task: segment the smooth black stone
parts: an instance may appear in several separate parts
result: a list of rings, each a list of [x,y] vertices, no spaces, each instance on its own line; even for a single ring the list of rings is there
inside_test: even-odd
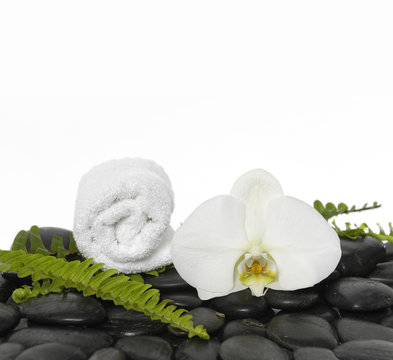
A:
[[[336,269],[326,278],[322,280],[322,281],[315,285],[315,287],[319,288],[319,287],[336,280],[340,278],[341,277],[341,273]]]
[[[217,340],[213,339],[209,341],[202,340],[198,338],[193,338],[185,341],[180,345],[175,354],[175,360],[201,360],[199,359],[208,360],[216,360],[218,355],[220,344]]]
[[[328,305],[323,302],[320,302],[315,305],[309,308],[299,311],[304,314],[309,314],[321,317],[322,318],[329,322],[331,322],[339,317],[339,315],[337,311],[333,309],[330,305]],[[280,311],[279,313],[280,315],[285,314],[292,313],[294,312],[288,311]]]
[[[0,336],[5,334],[15,328],[17,325],[20,319],[20,312],[13,307],[2,303],[0,303]]]
[[[379,323],[384,319],[392,315],[393,311],[391,307],[387,308],[373,311],[361,312],[353,312],[342,310],[340,310],[340,315],[342,318],[346,318],[350,319],[367,321],[377,323]]]
[[[174,300],[167,304],[169,305],[174,305],[179,308],[188,309],[186,310],[191,310],[202,305],[203,301],[199,298],[195,291],[191,292],[192,291],[176,291],[178,292],[173,292],[169,293],[165,292],[162,292],[160,296],[161,300],[168,299]]]
[[[25,347],[22,344],[7,342],[5,343],[0,344],[0,360],[13,360],[15,359],[17,355],[24,351]]]
[[[350,319],[342,318],[337,320],[333,323],[336,329],[338,335],[341,342],[346,342],[354,340],[378,340],[393,341],[393,329],[382,325],[360,320],[356,320]]]
[[[338,360],[333,351],[325,348],[309,347],[303,347],[305,348],[300,348],[294,351],[294,360]]]
[[[104,308],[99,301],[92,297],[84,297],[81,293],[73,292],[64,292],[62,293],[53,293],[28,300],[28,301],[20,305],[20,310],[23,316],[32,321],[45,324],[68,325],[95,325],[104,321],[106,314]]]
[[[389,261],[389,262],[378,263],[375,268],[367,277],[370,279],[374,280],[379,281],[387,285],[392,287],[393,285],[393,261]]]
[[[393,328],[393,315],[390,315],[386,317],[380,321],[380,324],[387,327],[392,328]]]
[[[144,279],[146,284],[151,284],[153,288],[155,288],[163,292],[166,291],[176,291],[182,289],[186,289],[190,291],[195,291],[195,289],[182,279],[174,267],[173,269],[167,270],[159,274],[159,276],[148,275],[144,275]]]
[[[341,360],[389,360],[393,359],[393,343],[391,342],[379,340],[369,340],[363,341],[351,341],[340,345],[333,350],[336,356]]]
[[[130,359],[141,360],[172,360],[173,351],[171,346],[168,342],[163,339],[159,337],[153,336],[133,336],[131,337],[125,337],[120,339],[116,342],[115,347],[125,353]]]
[[[391,242],[386,242],[388,243],[384,243],[385,249],[386,254],[384,259],[382,260],[385,261],[389,261],[393,260],[393,243]]]
[[[54,236],[58,236],[62,237],[63,241],[64,248],[69,249],[70,239],[70,237],[72,233],[71,231],[66,229],[54,227],[40,227],[40,233],[42,241],[44,245],[47,250],[50,250],[53,235]],[[29,252],[30,250],[30,229],[28,232],[28,238],[26,243],[26,247]]]
[[[100,348],[112,346],[113,338],[108,333],[92,328],[65,327],[49,326],[36,326],[11,332],[6,339],[9,342],[13,342],[20,343],[28,347],[42,344],[52,342],[72,345],[77,347],[88,355],[90,355]]]
[[[299,311],[310,307],[316,304],[319,298],[319,292],[316,288],[312,287],[311,288],[301,289],[293,291],[282,291],[269,289],[265,294],[265,298],[268,302],[272,308],[278,309],[289,310],[294,310]]]
[[[19,287],[23,285],[31,285],[32,283],[32,279],[30,275],[22,278],[18,277],[17,273],[15,272],[8,272],[10,271],[2,273],[3,278],[11,282],[15,288]]]
[[[1,302],[5,303],[11,295],[14,289],[16,289],[16,286],[10,281],[6,279],[0,273],[0,302]]]
[[[216,311],[210,308],[204,307],[199,307],[192,310],[187,313],[188,315],[192,315],[192,320],[195,327],[199,325],[203,325],[209,335],[215,334],[225,323],[225,319],[218,315]],[[175,335],[184,337],[188,335],[188,334],[180,329],[168,325],[168,330]]]
[[[220,339],[225,340],[233,336],[242,335],[251,335],[266,336],[266,328],[265,324],[254,319],[237,319],[239,320],[234,320],[226,323],[222,330],[220,334]]]
[[[393,289],[386,285],[380,282],[364,278],[352,277],[342,278],[334,282],[327,285],[324,292],[325,299],[332,305],[337,307],[341,310],[356,311],[371,311],[386,308],[393,305]]]
[[[337,345],[337,339],[333,327],[324,319],[320,317],[308,314],[297,313],[278,315],[270,321],[267,327],[267,336],[280,345],[292,350],[302,347],[320,347],[332,349]]]
[[[185,340],[184,341],[184,337],[177,336],[172,333],[168,330],[165,332],[160,334],[159,337],[160,337],[166,341],[171,344],[172,348],[176,350]],[[212,339],[211,337],[210,341]]]
[[[253,335],[241,335],[237,336],[231,337],[222,343],[219,350],[219,354],[222,360],[288,360],[289,358],[287,353],[272,341],[261,336]]]
[[[116,348],[112,347],[107,347],[109,348],[103,348],[96,351],[89,359],[90,360],[127,360],[127,356],[123,352]]]
[[[271,309],[265,297],[258,297],[252,296],[250,289],[246,289],[228,295],[211,299],[208,303],[209,307],[217,311],[225,314],[225,319],[230,320],[248,318],[253,318],[260,319]]]
[[[371,272],[375,268],[376,264],[384,259],[386,254],[385,248],[382,242],[370,236],[366,236],[357,240],[341,239],[341,243],[342,255],[339,263],[337,266],[337,270],[344,276],[364,276]]]
[[[46,343],[31,347],[25,350],[17,356],[15,360],[54,360],[52,359],[61,360],[84,360],[88,358],[86,354],[82,352],[79,348],[71,345],[67,345],[59,343]]]
[[[105,307],[107,320],[98,326],[98,328],[107,332],[114,337],[119,338],[124,336],[147,335],[156,335],[166,331],[167,325],[158,320],[151,320],[151,318],[143,313],[131,310],[127,310],[121,306],[113,306],[109,307]]]
[[[17,325],[13,330],[16,331],[14,330],[19,330],[25,328],[27,328],[31,326],[31,322],[26,318],[21,318]]]

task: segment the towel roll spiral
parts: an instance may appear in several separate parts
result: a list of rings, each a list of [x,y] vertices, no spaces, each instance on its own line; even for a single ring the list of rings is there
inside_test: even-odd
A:
[[[82,177],[79,186],[76,200],[73,232],[78,248],[83,256],[87,258],[92,257],[95,263],[101,262],[106,264],[103,269],[115,268],[124,273],[135,273],[149,271],[171,263],[170,244],[174,231],[169,224],[174,205],[173,194],[169,178],[161,166],[150,160],[138,158],[124,158],[103,163],[94,167]]]

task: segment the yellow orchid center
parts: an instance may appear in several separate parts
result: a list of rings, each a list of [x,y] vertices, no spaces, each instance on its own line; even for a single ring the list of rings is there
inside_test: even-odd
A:
[[[273,281],[277,273],[277,269],[275,263],[269,254],[265,253],[258,255],[252,255],[247,252],[244,256],[244,260],[239,264],[238,268],[239,280],[249,287],[252,292],[253,296],[260,296],[264,295],[267,290],[266,285]]]

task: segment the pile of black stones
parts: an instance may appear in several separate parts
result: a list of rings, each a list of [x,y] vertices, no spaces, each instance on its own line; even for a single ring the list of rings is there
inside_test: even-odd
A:
[[[248,289],[208,301],[201,301],[194,290],[178,274],[175,269],[167,270],[158,276],[144,275],[145,282],[160,290],[162,299],[168,298],[173,300],[172,304],[190,310],[195,326],[202,323],[212,338],[208,341],[197,338],[188,339],[185,332],[150,318],[142,313],[127,310],[108,301],[103,301],[93,296],[87,298],[75,291],[65,291],[60,294],[50,294],[32,299],[22,304],[16,304],[11,296],[13,290],[23,284],[31,283],[30,278],[19,278],[13,273],[0,274],[0,360],[56,359],[133,360],[208,360],[212,359],[233,360],[335,360],[393,360],[393,244],[381,242],[371,237],[363,237],[356,240],[341,239],[342,257],[336,269],[327,279],[310,288],[293,291],[280,291],[268,290],[264,297],[253,297]],[[56,228],[40,228],[44,243],[48,245],[53,234],[69,238],[69,231]]]

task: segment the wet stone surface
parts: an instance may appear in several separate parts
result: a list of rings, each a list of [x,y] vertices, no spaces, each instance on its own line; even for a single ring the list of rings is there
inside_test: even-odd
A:
[[[76,292],[64,292],[60,294],[55,293],[31,299],[20,305],[21,314],[32,321],[45,324],[68,325],[95,325],[105,321],[106,313],[101,303],[92,297],[85,297],[81,294]]]
[[[240,335],[229,338],[222,343],[219,350],[219,354],[223,360],[240,360],[244,359],[251,360],[289,360],[287,352],[279,347],[277,344],[270,340],[260,336],[254,335]]]
[[[0,336],[7,334],[10,331],[16,327],[20,319],[20,314],[18,310],[11,306],[3,303],[0,303]]]
[[[237,319],[239,320],[234,320],[227,322],[221,332],[219,337],[223,340],[225,340],[233,336],[240,335],[253,335],[266,336],[266,328],[265,324],[254,319]]]
[[[195,290],[181,278],[177,271],[173,268],[162,273],[158,276],[148,275],[144,275],[145,283],[153,285],[151,287],[158,289],[163,292],[165,291],[167,292],[175,290],[184,289],[191,291],[191,292]]]
[[[272,308],[292,311],[296,310],[300,311],[315,305],[319,298],[319,291],[315,288],[309,288],[292,291],[281,291],[269,289],[266,293],[265,298],[268,302]]]
[[[141,313],[114,305],[111,301],[98,299],[94,296],[86,297],[75,291],[40,296],[23,304],[16,304],[10,296],[13,289],[23,283],[29,283],[29,278],[20,279],[14,274],[0,275],[0,332],[0,360],[9,352],[11,359],[86,359],[100,360],[151,359],[191,360],[195,359],[300,360],[362,360],[393,359],[393,245],[380,243],[368,238],[353,242],[349,240],[341,240],[344,251],[340,264],[330,276],[311,288],[292,291],[268,291],[265,297],[254,297],[248,289],[207,301],[200,300],[195,290],[181,279],[175,268],[156,276],[144,275],[146,282],[161,290],[160,299],[174,299],[172,304],[188,309],[196,325],[203,324],[210,336],[209,342],[195,337],[188,339],[186,333]],[[59,231],[48,227],[44,244],[50,244],[50,235]],[[67,357],[75,349],[75,356]]]
[[[89,359],[90,360],[127,360],[127,356],[123,352],[116,348],[112,347],[107,347],[109,348],[102,348],[96,351]]]
[[[206,330],[210,334],[214,334],[225,324],[225,320],[223,316],[212,309],[204,307],[197,307],[187,313],[193,316],[194,327],[195,326],[202,324]],[[187,337],[187,333],[186,333],[180,329],[169,326],[168,330],[175,335]]]
[[[173,292],[161,292],[161,299],[169,299],[174,300],[169,303],[171,305],[175,305],[176,307],[183,308],[189,310],[191,310],[197,307],[203,306],[203,302],[198,296],[196,292],[197,291],[186,291],[188,290],[183,291],[179,290],[181,291]]]
[[[340,239],[341,243],[342,255],[339,263],[336,269],[344,276],[363,276],[368,274],[375,268],[376,264],[384,259],[386,255],[385,247],[382,242],[372,237],[367,236],[358,240],[344,239]]]
[[[12,360],[16,358],[16,356],[23,352],[25,348],[25,346],[21,344],[8,342],[9,343],[4,343],[0,344],[0,359],[7,360]]]
[[[309,347],[304,347],[298,349],[294,351],[293,356],[294,356],[294,360],[336,360],[338,359],[335,355],[333,351],[325,348]]]
[[[265,297],[258,297],[252,296],[250,289],[246,289],[228,295],[226,296],[214,298],[208,301],[208,306],[224,314],[226,319],[231,320],[235,319],[250,318],[260,319],[271,309]]]
[[[371,311],[386,308],[393,305],[393,289],[381,282],[364,278],[354,277],[350,277],[346,278],[342,278],[327,285],[324,292],[324,297],[330,304],[339,308],[339,309],[351,311]]]
[[[92,328],[63,327],[47,326],[49,327],[35,326],[11,332],[6,338],[6,342],[12,342],[19,343],[27,347],[48,343],[61,343],[75,346],[88,355],[91,354],[100,348],[111,346],[113,342],[113,338],[108,333]]]
[[[131,310],[127,310],[121,306],[111,306],[105,308],[106,314],[106,320],[97,327],[116,338],[127,336],[144,335],[156,335],[166,331],[167,325],[157,320],[152,321],[150,317],[142,313]]]
[[[382,325],[360,320],[356,320],[343,318],[337,320],[333,323],[337,331],[338,336],[341,342],[346,342],[354,340],[382,340],[389,341],[393,342],[393,329]]]
[[[205,341],[197,338],[193,338],[185,341],[179,346],[175,354],[175,360],[199,360],[201,359],[206,360],[216,360],[218,355],[220,344],[218,340],[214,339],[210,341]]]
[[[379,281],[389,286],[393,286],[393,261],[387,261],[389,262],[378,263],[375,268],[367,277],[370,279]]]
[[[391,342],[379,340],[369,340],[363,341],[351,341],[340,345],[336,348],[334,350],[335,355],[341,360],[389,360],[393,359],[393,343]]]
[[[268,338],[285,347],[292,350],[302,347],[320,347],[333,349],[338,343],[334,330],[330,324],[330,323],[320,317],[308,314],[296,313],[276,316],[267,326],[267,334]]]
[[[162,338],[154,336],[134,336],[132,337],[125,337],[120,339],[116,342],[115,347],[126,354],[130,359],[158,360],[172,360],[173,350],[170,344]]]
[[[16,360],[54,360],[52,359],[61,360],[83,360],[88,359],[88,356],[77,347],[72,345],[67,345],[59,343],[46,343],[31,347],[25,350],[16,357]]]

